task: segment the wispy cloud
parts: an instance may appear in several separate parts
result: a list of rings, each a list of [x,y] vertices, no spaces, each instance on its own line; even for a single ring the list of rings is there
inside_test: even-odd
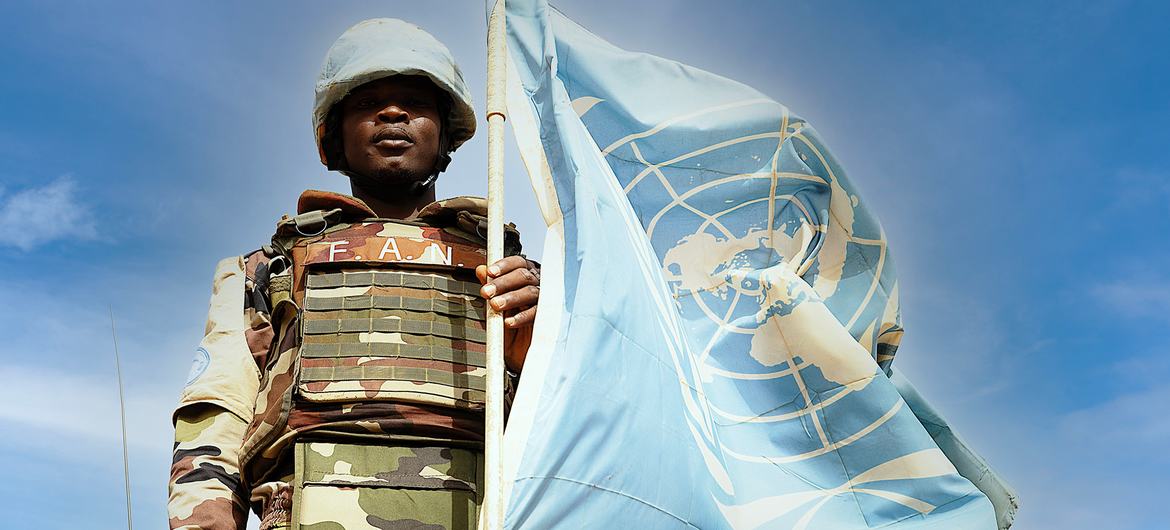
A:
[[[0,245],[13,246],[26,251],[57,240],[70,238],[93,239],[98,237],[90,210],[78,201],[76,184],[69,176],[63,176],[44,186],[29,188],[5,195],[0,190]]]
[[[192,286],[200,301],[182,285],[165,285],[170,271],[154,268],[127,270],[103,267],[81,272],[69,280],[86,287],[66,296],[29,296],[24,293],[53,293],[63,285],[60,279],[13,277],[0,282],[0,299],[14,301],[0,306],[0,407],[0,455],[17,465],[18,473],[41,466],[49,470],[47,475],[36,474],[28,488],[5,491],[7,505],[17,507],[15,519],[6,528],[117,528],[122,519],[122,452],[111,323],[107,301],[114,300],[124,381],[129,460],[136,521],[148,528],[165,517],[165,495],[173,436],[170,420],[199,332],[206,296],[204,286]],[[58,498],[65,498],[76,511],[54,512],[45,502],[38,480],[58,481]]]
[[[0,359],[6,360],[0,368],[0,405],[0,440],[0,455],[12,450],[82,459],[98,454],[108,455],[120,443],[119,408],[110,315],[103,302],[114,290],[123,296],[119,306],[139,308],[140,314],[118,313],[118,330],[125,390],[128,437],[132,451],[131,460],[145,459],[157,466],[167,464],[158,457],[169,453],[172,436],[170,418],[193,346],[188,335],[143,316],[163,311],[143,308],[146,303],[121,273],[106,271],[97,276],[80,275],[79,282],[93,287],[69,297],[43,296],[19,296],[23,293],[50,292],[58,283],[26,280],[0,281],[0,298],[20,301],[0,306]],[[140,280],[153,285],[164,283],[158,276]],[[23,432],[45,433],[36,437],[5,435]],[[154,468],[156,474],[166,469]]]
[[[1167,199],[1170,199],[1170,180],[1165,172],[1129,167],[1118,171],[1113,180],[1111,207],[1130,209],[1146,208],[1167,209]]]
[[[1110,376],[1115,377],[1129,388],[1149,388],[1161,385],[1170,385],[1170,358],[1166,353],[1164,347],[1156,346],[1149,351],[1119,360],[1110,366]]]
[[[6,494],[6,528],[116,528],[125,521],[121,506],[123,479],[117,392],[111,365],[107,374],[87,373],[67,364],[60,369],[8,364],[0,370],[0,431],[0,454],[17,466],[18,474],[43,462],[46,478],[31,478],[27,488],[7,489]],[[166,482],[169,467],[172,432],[169,424],[170,392],[162,400],[156,387],[128,384],[126,400],[130,479],[133,495],[135,520],[140,526],[151,527],[165,514]],[[76,511],[56,511],[40,492],[39,480],[60,480],[54,494],[65,499]]]
[[[1061,428],[1067,440],[1076,440],[1081,449],[1086,449],[1085,454],[1101,455],[1108,460],[1126,457],[1150,461],[1167,460],[1164,448],[1170,445],[1170,419],[1160,405],[1170,402],[1170,385],[1160,385],[1141,391],[1122,395],[1095,406],[1067,414],[1061,421]]]
[[[1099,300],[1127,316],[1170,319],[1170,278],[1161,277],[1150,274],[1138,274],[1127,278],[1099,284],[1092,287],[1092,294]]]
[[[83,445],[118,443],[120,436],[118,402],[112,365],[108,377],[24,366],[0,366],[0,402],[21,405],[0,407],[0,422],[13,426],[18,425],[27,432],[38,432],[84,443]],[[173,404],[170,399],[158,399],[156,388],[143,388],[138,390],[130,389],[126,405],[129,422],[128,440],[137,452],[166,452],[170,435],[169,415]],[[71,446],[70,451],[77,452],[77,446]]]

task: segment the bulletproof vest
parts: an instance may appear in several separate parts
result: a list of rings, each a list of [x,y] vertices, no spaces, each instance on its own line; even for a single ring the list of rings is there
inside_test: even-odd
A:
[[[282,220],[267,252],[272,256],[257,287],[264,290],[275,337],[263,376],[255,415],[244,441],[242,462],[251,479],[259,479],[294,438],[307,434],[326,439],[424,438],[436,429],[421,428],[428,416],[439,416],[438,425],[482,417],[486,387],[485,304],[473,269],[487,261],[481,203],[467,204],[468,198],[432,204],[418,220],[404,221],[371,218],[346,207],[307,212]],[[509,253],[519,253],[518,232],[509,230]]]

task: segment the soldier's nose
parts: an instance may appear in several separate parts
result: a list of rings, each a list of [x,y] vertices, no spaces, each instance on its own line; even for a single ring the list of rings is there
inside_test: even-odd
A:
[[[378,119],[383,122],[388,122],[405,121],[408,117],[407,113],[400,107],[394,104],[385,106],[378,114]]]

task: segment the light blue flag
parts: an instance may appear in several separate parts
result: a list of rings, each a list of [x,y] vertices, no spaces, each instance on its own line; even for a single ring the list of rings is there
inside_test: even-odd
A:
[[[509,66],[508,113],[548,227],[537,329],[505,437],[509,528],[794,528],[992,529],[1010,524],[1015,497],[915,394],[909,405],[888,376],[901,334],[897,282],[882,230],[853,185],[808,124],[771,99],[742,84],[668,60],[616,49],[537,0],[508,0]],[[931,414],[930,431],[914,413]]]

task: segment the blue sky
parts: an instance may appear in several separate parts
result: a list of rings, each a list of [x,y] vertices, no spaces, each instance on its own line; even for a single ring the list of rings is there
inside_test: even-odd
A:
[[[784,103],[814,124],[881,217],[899,266],[907,335],[896,363],[1022,494],[1017,529],[1143,529],[1161,526],[1170,434],[1170,351],[1170,249],[1166,244],[1170,221],[1170,52],[1163,26],[1170,9],[1156,2],[882,2],[808,1],[640,2],[566,0],[557,3],[566,14],[618,46],[660,54],[745,82]],[[327,46],[349,25],[364,18],[392,15],[416,22],[447,43],[461,63],[482,113],[485,32],[482,3],[467,0],[436,5],[420,2],[122,3],[111,5],[64,1],[7,3],[0,11],[0,274],[0,456],[12,480],[0,481],[0,503],[12,528],[117,528],[124,524],[117,405],[108,312],[113,306],[125,369],[136,524],[154,529],[163,523],[171,438],[169,416],[203,327],[212,268],[219,258],[256,249],[304,187],[346,191],[346,180],[319,166],[311,134],[312,83]],[[486,147],[482,134],[462,148],[439,184],[439,195],[482,194]],[[509,210],[530,249],[541,249],[542,225],[516,152],[509,150]]]

